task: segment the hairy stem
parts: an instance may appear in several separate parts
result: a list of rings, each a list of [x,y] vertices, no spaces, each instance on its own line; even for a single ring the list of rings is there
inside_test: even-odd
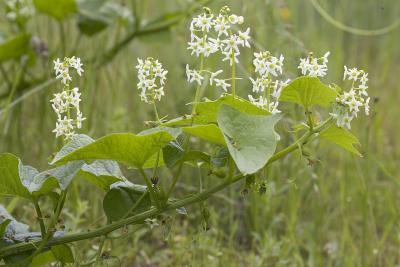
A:
[[[37,199],[34,199],[33,202],[37,214],[37,218],[39,222],[41,233],[41,237],[44,238],[46,234],[46,228],[44,222],[42,213]]]

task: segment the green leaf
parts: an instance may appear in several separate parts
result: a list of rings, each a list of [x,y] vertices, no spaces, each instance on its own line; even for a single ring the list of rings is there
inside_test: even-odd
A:
[[[78,26],[81,32],[90,36],[94,35],[100,32],[105,29],[110,25],[116,22],[120,22],[121,24],[126,25],[133,23],[133,17],[129,9],[117,3],[109,2],[102,0],[87,0],[83,1],[79,1],[78,4]]]
[[[226,145],[223,134],[222,133],[218,126],[214,124],[209,124],[205,125],[198,125],[187,127],[182,128],[183,132],[184,132],[210,142],[221,145],[226,146]]]
[[[249,115],[241,112],[229,106],[223,105],[218,113],[218,124],[223,133],[231,156],[235,162],[239,170],[244,174],[251,174],[256,172],[266,165],[269,159],[273,154],[276,148],[278,136],[274,129],[275,124],[280,120],[281,116],[279,115],[262,116],[256,115]]]
[[[214,101],[199,102],[196,107],[196,114],[193,118],[193,124],[191,116],[186,116],[164,123],[165,126],[183,126],[195,124],[208,124],[217,122],[217,113],[222,104],[227,105],[233,107],[242,112],[254,115],[266,115],[271,114],[267,111],[257,107],[248,101],[235,95],[235,99],[232,95],[225,95]]]
[[[335,90],[324,84],[316,77],[303,76],[298,78],[294,80],[287,86],[283,88],[279,100],[286,102],[291,102],[299,104],[306,108],[310,108],[315,105],[318,105],[323,107],[327,107],[335,100],[337,93]]]
[[[20,58],[23,54],[28,54],[29,50],[29,45],[31,36],[27,33],[22,33],[9,39],[4,42],[0,43],[0,62],[3,62],[12,59],[16,59]]]
[[[103,202],[103,208],[107,217],[110,222],[119,220],[126,216],[127,214],[139,198],[143,195],[144,191],[142,192],[137,190],[137,188],[129,186],[122,185],[112,188],[105,196]],[[142,200],[141,202],[133,212],[129,214],[131,216],[137,213],[142,212],[150,208],[151,204],[150,196],[148,193]]]
[[[11,219],[6,219],[2,221],[0,225],[0,238],[3,238],[8,225],[11,223]]]
[[[128,165],[129,166],[139,168],[143,167],[147,160],[154,154],[171,141],[173,140],[173,136],[167,132],[163,131],[158,132],[141,136],[129,133],[120,133],[107,135],[91,143],[72,151],[68,148],[69,153],[65,153],[65,149],[57,153],[52,163],[64,163],[69,161],[82,160],[114,160]]]
[[[41,253],[34,257],[30,266],[28,267],[40,267],[47,266],[51,263],[56,261],[56,260],[51,250],[48,250],[48,251]]]
[[[59,261],[63,263],[73,263],[74,261],[74,257],[72,252],[69,246],[64,244],[60,245],[59,245],[51,247],[51,250],[55,258]]]
[[[353,153],[359,156],[363,155],[356,149],[354,145],[359,145],[360,143],[356,137],[348,131],[335,125],[332,125],[332,126],[328,128],[320,133],[320,137],[326,140],[334,143],[348,151]]]
[[[107,191],[110,189],[110,185],[120,181],[126,180],[121,171],[118,165],[115,161],[103,160],[97,160],[91,164],[87,164],[83,165],[82,170],[81,168],[80,174],[90,182],[101,188],[102,190]]]
[[[175,140],[166,145],[162,150],[162,152],[163,160],[167,167],[171,169],[173,167],[183,158],[184,154],[184,150],[176,140]]]
[[[80,170],[85,163],[82,161],[74,161],[58,167],[45,171],[39,173],[36,169],[30,166],[27,166],[20,163],[19,168],[19,175],[23,185],[27,188],[30,193],[37,196],[46,194],[56,187],[58,187],[64,190],[66,189],[72,180]]]
[[[27,189],[22,183],[19,174],[19,168],[20,160],[15,156],[11,154],[5,153],[0,155],[0,195],[19,196],[23,198],[30,199],[31,195]]]
[[[52,1],[46,0],[33,0],[33,2],[37,10],[50,16],[51,16],[60,21],[64,19],[69,15],[75,13],[77,10],[76,1],[74,0],[50,0]]]

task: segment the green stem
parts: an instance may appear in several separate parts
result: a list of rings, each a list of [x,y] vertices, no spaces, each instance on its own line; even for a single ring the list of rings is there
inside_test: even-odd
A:
[[[62,191],[61,195],[58,201],[57,206],[47,229],[46,235],[44,237],[41,241],[38,241],[38,245],[34,247],[36,248],[36,249],[32,255],[31,255],[27,258],[21,261],[25,262],[23,263],[28,262],[41,252],[45,247],[50,238],[52,237],[55,231],[55,227],[64,205],[67,193],[67,189],[63,191]]]
[[[153,106],[156,119],[157,123],[160,124],[161,123],[158,113],[156,105],[154,99],[153,102]]]
[[[123,227],[134,224],[141,223],[147,218],[154,217],[164,212],[165,211],[172,210],[208,199],[212,195],[217,192],[222,190],[228,186],[241,180],[246,176],[240,174],[231,179],[227,179],[215,186],[202,192],[168,204],[162,209],[158,209],[154,207],[144,212],[113,223],[97,229],[96,230],[59,237],[50,239],[43,248],[48,248],[57,245],[64,244],[97,237],[103,236]],[[0,258],[11,255],[17,254],[34,249],[42,242],[40,241],[29,243],[21,243],[5,247],[0,250]]]
[[[268,165],[277,160],[285,156],[295,150],[299,148],[299,146],[303,145],[308,142],[311,137],[316,133],[318,133],[325,129],[326,129],[326,127],[332,123],[333,118],[331,117],[330,117],[312,130],[313,131],[310,130],[298,139],[296,142],[282,150],[276,153],[271,157],[267,163],[267,165]]]
[[[232,92],[233,98],[235,98],[236,92],[236,65],[234,51],[232,51],[231,59],[232,61],[232,72],[231,76],[232,80],[231,79]]]
[[[311,111],[307,108],[306,107],[305,111],[308,122],[308,124],[310,131],[313,131],[313,126],[314,128],[313,121],[311,115]]]
[[[141,167],[139,170],[139,171],[143,178],[145,182],[149,192],[152,200],[155,204],[157,208],[160,208],[160,204],[157,198],[156,193],[154,190],[152,183],[148,177],[147,176],[145,172]]]
[[[37,199],[34,199],[32,200],[35,207],[36,212],[37,214],[37,218],[39,222],[40,226],[42,240],[45,237],[46,233],[46,228],[44,222],[42,213]]]

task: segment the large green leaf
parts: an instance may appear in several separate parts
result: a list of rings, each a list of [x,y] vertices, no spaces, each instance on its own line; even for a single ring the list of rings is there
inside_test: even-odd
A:
[[[29,53],[30,34],[24,33],[22,33],[9,39],[1,43],[0,44],[0,62],[6,61],[12,59],[17,59],[23,55]]]
[[[298,78],[294,80],[287,86],[283,88],[279,99],[280,101],[291,102],[299,104],[306,108],[310,108],[315,105],[318,105],[324,107],[328,106],[335,100],[337,93],[335,90],[324,84],[316,77],[303,76]]]
[[[27,189],[22,183],[19,174],[19,168],[20,160],[15,156],[11,154],[5,153],[0,155],[0,195],[19,196],[30,200],[31,195]]]
[[[153,133],[141,136],[129,133],[125,133],[111,134],[103,137],[91,143],[81,147],[69,153],[59,152],[55,157],[52,163],[64,163],[69,161],[82,160],[113,160],[118,161],[132,167],[142,168],[146,162],[152,156],[168,143],[173,140],[173,136],[167,132],[163,131]]]
[[[238,110],[242,112],[254,115],[268,115],[270,112],[257,107],[248,101],[244,99],[237,96],[235,98],[231,95],[225,95],[214,101],[199,102],[196,107],[196,113],[193,118],[193,122],[191,116],[186,116],[166,122],[164,125],[167,126],[183,126],[195,124],[202,124],[217,123],[217,113],[222,104],[227,105],[233,107]]]
[[[76,0],[33,0],[33,2],[37,10],[41,12],[51,16],[61,21],[69,15],[75,13],[77,10]]]
[[[126,216],[131,216],[136,213],[144,211],[150,208],[151,204],[150,195],[148,194],[142,199],[140,203],[135,210],[129,213],[131,209],[142,195],[143,195],[145,191],[138,191],[136,187],[132,186],[121,185],[112,188],[105,196],[103,202],[103,208],[107,217],[110,222],[119,220]]]
[[[355,147],[355,145],[359,145],[360,144],[358,139],[352,134],[348,131],[340,127],[335,126],[337,125],[332,125],[332,126],[328,128],[320,133],[320,137],[326,140],[334,143],[338,145],[346,150],[355,154],[359,156],[363,156],[362,155]]]
[[[105,191],[109,191],[110,185],[116,182],[125,180],[126,179],[123,175],[118,165],[115,161],[105,160],[98,160],[90,164],[85,164],[81,169],[80,174],[90,182],[96,185]]]
[[[24,165],[20,163],[19,168],[19,176],[21,180],[23,185],[27,188],[30,193],[34,195],[41,195],[45,194],[49,192],[53,189],[57,187],[61,188],[62,190],[66,189],[72,180],[80,170],[84,164],[84,161],[75,161],[73,162],[69,162],[66,164],[43,172],[39,172],[33,167]]]
[[[251,174],[256,172],[266,165],[269,159],[273,154],[276,148],[278,136],[274,129],[275,124],[280,120],[281,116],[279,115],[262,116],[243,113],[229,106],[223,105],[218,113],[218,124],[223,133],[229,151],[239,170],[244,174]]]
[[[226,145],[223,134],[222,133],[218,126],[214,124],[208,124],[204,125],[200,125],[190,126],[182,128],[183,132],[187,133],[191,135],[195,136],[207,141],[217,144],[225,146]]]

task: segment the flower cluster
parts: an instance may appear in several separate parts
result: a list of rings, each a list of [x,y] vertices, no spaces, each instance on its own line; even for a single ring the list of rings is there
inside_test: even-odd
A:
[[[348,68],[344,65],[344,80],[352,81],[352,85],[349,91],[346,91],[340,94],[336,99],[336,103],[333,108],[333,112],[329,114],[334,118],[335,118],[339,127],[345,127],[349,129],[351,128],[351,122],[357,115],[360,110],[360,108],[364,108],[365,114],[369,116],[369,104],[370,98],[367,91],[368,74],[362,70],[358,70],[357,68]]]
[[[6,18],[10,20],[10,21],[25,20],[32,16],[35,12],[34,6],[33,5],[32,0],[8,0],[4,3],[6,4],[6,9],[7,13],[6,14]]]
[[[61,79],[61,81],[64,86],[62,92],[54,94],[54,97],[51,101],[53,110],[56,112],[57,116],[56,128],[52,131],[56,133],[56,137],[64,136],[67,141],[75,135],[75,128],[81,129],[82,123],[85,119],[80,109],[81,95],[78,86],[70,90],[70,83],[72,79],[69,72],[71,68],[76,70],[77,74],[81,75],[84,70],[82,68],[83,64],[81,63],[80,58],[75,57],[67,58],[67,57],[62,61],[58,59],[54,61],[54,68],[57,79]],[[75,115],[76,119],[72,119],[71,115]]]
[[[194,18],[193,19],[190,25],[191,39],[188,43],[188,49],[191,50],[192,55],[207,57],[219,51],[225,56],[222,61],[229,60],[231,66],[234,62],[238,62],[238,57],[240,53],[239,47],[250,47],[249,39],[250,41],[250,27],[245,31],[239,31],[235,34],[232,29],[236,25],[241,25],[244,21],[243,16],[238,16],[234,14],[230,14],[230,11],[228,7],[223,7],[216,17],[209,9],[205,9],[204,13]]]
[[[165,70],[162,65],[159,61],[152,58],[148,58],[144,60],[139,59],[136,68],[138,72],[138,78],[139,82],[137,84],[138,89],[142,91],[140,94],[142,101],[152,104],[156,100],[160,101],[162,96],[164,96],[164,87],[168,71]]]
[[[306,58],[302,58],[300,59],[300,63],[298,67],[301,71],[302,75],[304,75],[314,77],[323,77],[326,75],[328,68],[327,69],[328,58],[330,54],[330,52],[326,52],[323,57],[318,58],[313,55],[313,53],[309,53],[309,56]]]
[[[188,50],[197,57],[208,57],[213,54],[219,52],[223,55],[223,61],[229,61],[231,66],[238,62],[238,57],[240,54],[240,47],[250,47],[250,28],[248,28],[244,31],[235,31],[233,28],[244,23],[244,18],[235,14],[231,14],[228,7],[223,7],[217,16],[213,14],[210,9],[205,8],[203,13],[194,18],[191,22],[190,27],[190,42],[188,42]],[[187,80],[191,83],[195,82],[200,85],[204,79],[204,74],[209,74],[209,80],[210,84],[221,88],[226,92],[231,85],[227,83],[227,79],[221,79],[216,77],[224,71],[218,70],[214,72],[207,70],[192,70],[187,64],[186,69]]]
[[[266,52],[254,53],[254,57],[253,63],[255,70],[258,75],[257,79],[250,78],[253,85],[253,92],[262,94],[260,96],[255,98],[251,95],[248,96],[251,103],[259,107],[267,110],[273,114],[282,112],[278,108],[279,103],[278,101],[282,88],[288,84],[290,80],[284,81],[273,79],[283,73],[283,62],[284,58],[281,54],[279,58],[271,55],[270,51],[264,51]]]
[[[82,68],[83,64],[82,64],[80,59],[74,56],[70,58],[65,57],[63,61],[60,61],[59,57],[57,60],[53,61],[54,65],[55,74],[57,79],[61,79],[63,84],[65,85],[69,84],[70,81],[72,81],[72,77],[70,75],[69,71],[71,68],[75,69],[78,75],[81,76],[84,71]]]

